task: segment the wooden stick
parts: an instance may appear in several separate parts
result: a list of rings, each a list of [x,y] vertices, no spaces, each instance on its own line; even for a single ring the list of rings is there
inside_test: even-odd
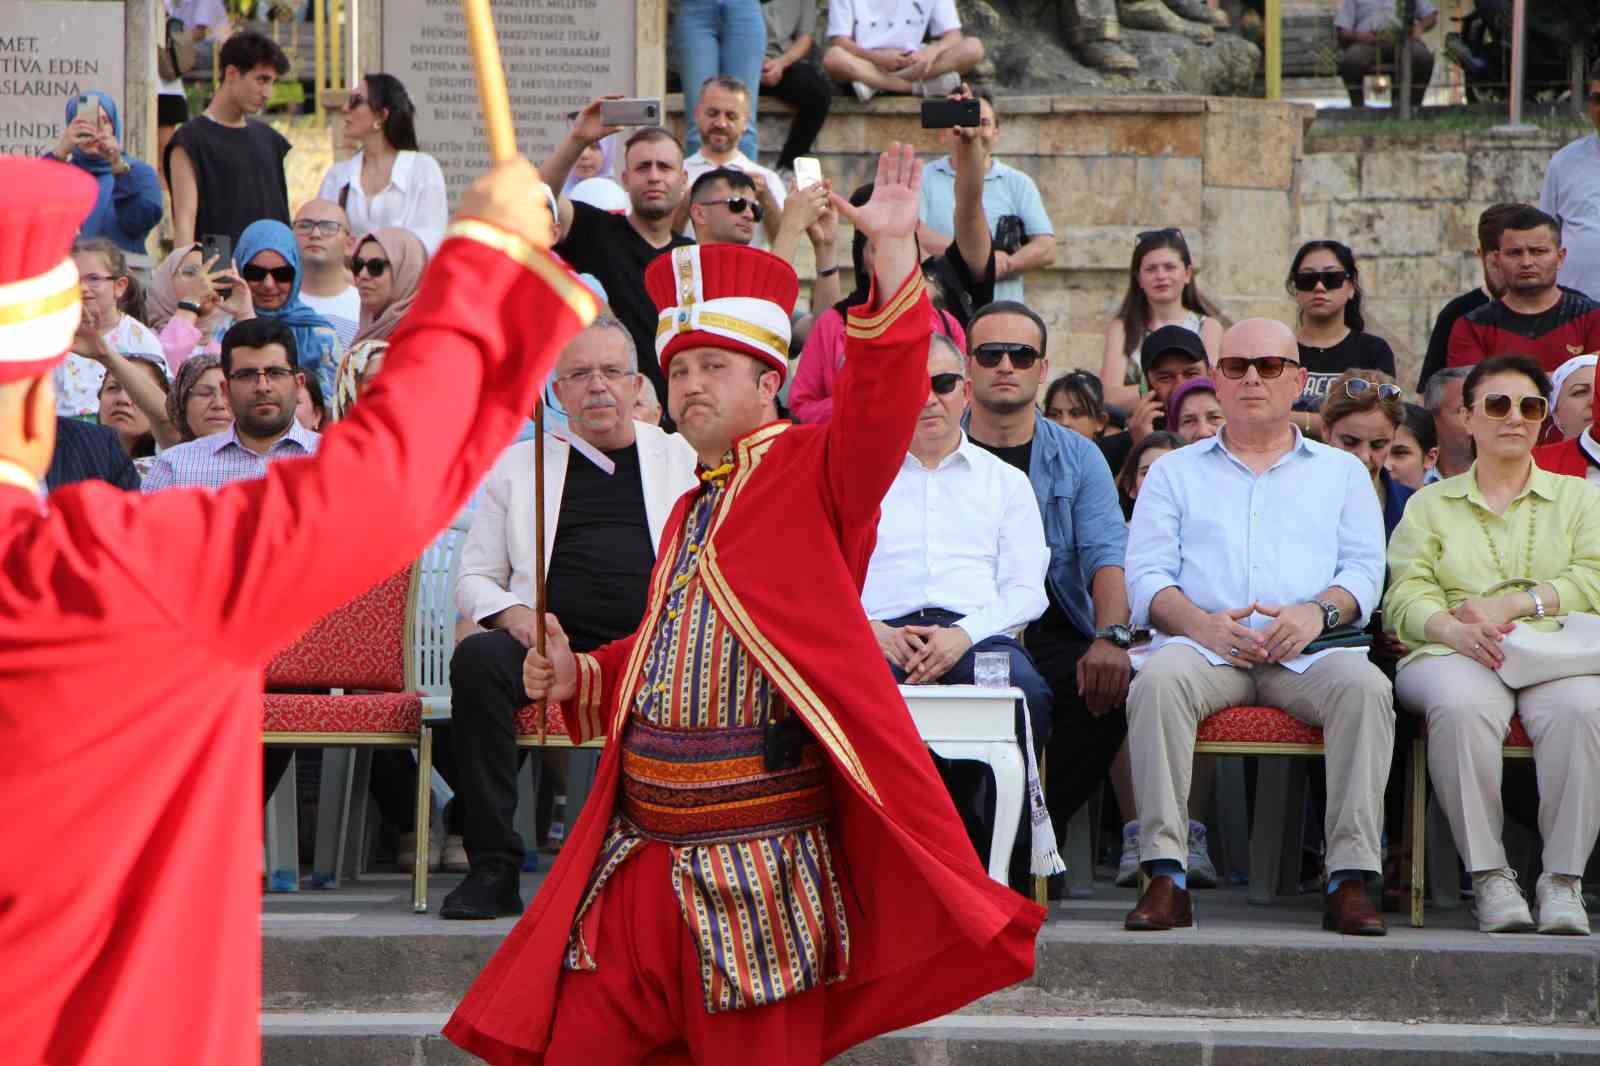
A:
[[[534,410],[534,504],[536,512],[534,527],[534,569],[536,600],[535,637],[535,650],[541,656],[545,655],[546,639],[545,617],[546,587],[544,508],[545,504],[544,435],[544,401],[542,392]],[[544,746],[548,715],[548,700],[538,715],[538,737],[540,746]]]

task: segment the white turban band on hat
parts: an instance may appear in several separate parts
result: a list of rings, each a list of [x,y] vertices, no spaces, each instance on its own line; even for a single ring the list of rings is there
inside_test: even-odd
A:
[[[68,350],[78,327],[82,311],[78,272],[74,262],[69,256],[45,274],[0,286],[0,363],[32,363],[55,358]]]
[[[759,350],[768,355],[779,368],[787,368],[791,326],[789,316],[773,301],[749,297],[721,297],[661,310],[659,314],[655,348],[658,360],[669,343],[679,334],[696,331],[722,337]]]

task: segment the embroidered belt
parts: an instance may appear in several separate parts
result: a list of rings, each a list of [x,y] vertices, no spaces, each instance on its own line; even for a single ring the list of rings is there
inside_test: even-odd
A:
[[[785,833],[823,824],[829,814],[829,793],[825,775],[825,759],[815,741],[803,746],[797,766],[776,771],[765,768],[765,729],[761,726],[683,730],[659,728],[637,717],[630,719],[622,740],[621,814],[645,836],[676,846],[735,842]]]

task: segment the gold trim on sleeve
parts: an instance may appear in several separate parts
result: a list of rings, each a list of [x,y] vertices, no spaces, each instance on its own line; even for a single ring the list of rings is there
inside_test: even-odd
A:
[[[872,339],[887,331],[902,314],[915,305],[927,288],[920,271],[916,271],[880,311],[870,314],[858,314],[853,308],[847,317],[847,336],[860,339]]]

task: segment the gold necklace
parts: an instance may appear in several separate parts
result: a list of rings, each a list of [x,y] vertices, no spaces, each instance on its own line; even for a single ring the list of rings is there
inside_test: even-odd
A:
[[[1503,582],[1512,580],[1512,576],[1507,571],[1506,561],[1495,541],[1484,513],[1486,508],[1474,506],[1474,512],[1489,548],[1499,578]],[[1525,568],[1522,577],[1532,578],[1536,516],[1538,502],[1537,498],[1530,498],[1528,508],[1528,534],[1525,546]]]

